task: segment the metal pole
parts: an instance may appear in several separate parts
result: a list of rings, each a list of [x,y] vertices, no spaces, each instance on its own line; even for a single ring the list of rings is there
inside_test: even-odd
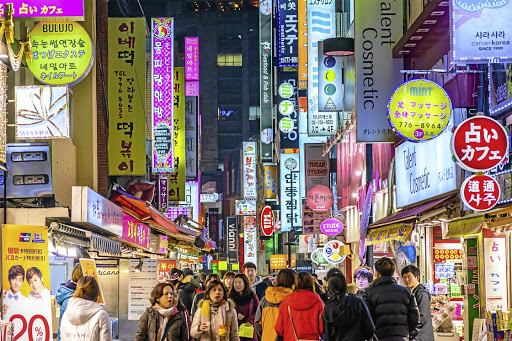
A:
[[[366,147],[366,182],[368,186],[372,186],[373,176],[373,152],[371,144],[367,144]],[[373,246],[369,245],[371,246],[367,246],[366,255],[366,263],[368,266],[373,267]],[[372,210],[370,208],[370,215],[368,224],[373,222]]]
[[[4,210],[3,215],[4,213],[4,224],[7,224],[7,170],[5,167],[3,172],[4,180],[4,200],[3,204],[4,206]],[[6,163],[5,166],[6,168]]]

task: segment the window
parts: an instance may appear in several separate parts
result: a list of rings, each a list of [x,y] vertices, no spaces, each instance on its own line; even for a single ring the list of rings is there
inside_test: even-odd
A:
[[[221,53],[217,55],[217,65],[220,66],[242,66],[242,54],[240,53]]]

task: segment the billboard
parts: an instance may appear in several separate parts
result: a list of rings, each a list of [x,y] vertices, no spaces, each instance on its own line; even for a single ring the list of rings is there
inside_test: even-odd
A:
[[[189,81],[190,80],[199,80],[199,37],[185,37],[185,80]]]
[[[320,143],[309,143],[305,145],[305,169],[306,195],[314,186],[322,185],[330,188],[330,160],[328,155],[322,156],[324,145]]]
[[[279,67],[283,67],[298,66],[298,9],[297,5],[299,0],[279,0],[278,7],[278,61]]]
[[[198,177],[198,164],[199,160],[198,151],[199,150],[198,145],[198,98],[194,96],[185,96],[185,130],[186,166],[186,178],[190,180],[196,180]]]
[[[286,232],[292,231],[294,229],[302,226],[302,217],[301,194],[299,189],[300,179],[300,167],[299,154],[297,153],[281,154],[280,171],[280,189],[281,211],[281,231]]]
[[[185,134],[185,92],[184,67],[174,67],[174,124],[173,133],[174,155],[174,163],[175,169],[173,173],[169,174],[169,201],[184,201],[185,196],[186,168]]]
[[[227,218],[227,229],[226,227],[227,235],[227,259],[230,264],[238,264],[238,245],[239,239],[238,234],[237,217],[231,216]]]
[[[243,142],[243,148],[242,152],[243,160],[243,166],[242,170],[243,174],[243,199],[257,199],[257,190],[256,167],[256,159],[257,157],[256,142]]]
[[[273,45],[272,36],[272,1],[261,0],[259,8],[259,38],[260,76],[260,131],[273,128],[273,106],[272,102],[273,94],[272,89],[273,85],[272,70],[272,49]],[[273,142],[268,143],[260,143],[260,157],[263,162],[267,161],[270,162],[273,160]]]

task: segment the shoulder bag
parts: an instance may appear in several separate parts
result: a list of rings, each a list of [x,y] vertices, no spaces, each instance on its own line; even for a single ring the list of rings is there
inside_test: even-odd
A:
[[[288,305],[288,310],[291,323],[294,334],[296,341],[318,341],[318,339],[314,340],[303,339],[299,339],[296,332],[293,322],[291,311],[289,306]]]

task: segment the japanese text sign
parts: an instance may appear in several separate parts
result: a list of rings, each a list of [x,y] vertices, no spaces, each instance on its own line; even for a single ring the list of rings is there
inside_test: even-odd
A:
[[[169,201],[184,201],[185,196],[186,168],[186,142],[185,119],[185,92],[184,67],[174,67],[174,127],[173,132],[174,154],[174,164],[175,168],[174,173],[169,174]]]
[[[307,65],[308,61],[308,49],[307,26],[307,0],[297,0],[298,14],[298,88],[303,89],[307,89],[308,81],[308,69]]]
[[[277,181],[278,183],[277,176],[277,166],[275,165],[270,165],[266,164],[268,165],[264,165],[264,179],[265,183],[264,184],[265,187],[264,191],[265,195],[265,199],[276,199],[277,195]]]
[[[280,142],[281,148],[299,148],[299,116],[298,97],[297,76],[297,72],[279,72],[280,89],[283,90],[282,85],[287,84],[292,93],[289,90],[287,93],[279,92],[279,98],[278,111],[280,120],[286,118],[291,120],[292,129],[285,133],[280,131]]]
[[[173,96],[174,81],[173,77],[174,51],[173,41],[174,37],[174,25],[173,18],[151,18],[152,26],[152,58],[151,62],[152,74],[152,116],[152,173],[169,173],[174,172],[174,150],[173,137],[174,133]]]
[[[416,142],[421,142],[430,140],[438,136],[445,130],[449,123],[452,112],[452,106],[450,98],[444,89],[437,84],[429,80],[423,79],[415,79],[402,84],[394,92],[388,104],[388,119],[390,124],[398,135],[409,141]]]
[[[84,79],[91,69],[94,61],[94,46],[91,39],[86,31],[80,24],[70,21],[64,22],[40,22],[30,31],[32,47],[32,61],[27,61],[27,65],[36,78],[43,83],[51,85],[75,85]]]
[[[500,164],[507,157],[508,143],[508,136],[506,131],[502,125],[497,121],[489,117],[479,115],[468,119],[458,125],[454,132],[451,145],[453,153],[459,165],[463,168],[469,171],[476,172],[485,171],[493,168]]]
[[[462,200],[466,206],[475,211],[485,211],[494,207],[497,203],[500,196],[500,187],[497,181],[493,178],[487,175],[474,175],[467,178],[462,185],[460,191]]]
[[[307,203],[309,208],[316,212],[322,213],[328,211],[332,206],[334,202],[334,197],[332,191],[328,187],[321,185],[317,185],[308,191],[306,198]]]
[[[257,231],[256,216],[245,216],[244,219],[244,263],[251,262],[257,265],[257,248],[258,244]]]
[[[0,1],[0,16],[4,17],[5,11],[5,6],[9,3],[13,5],[13,17],[20,18],[26,18],[41,19],[54,18],[64,20],[68,20],[83,21],[85,15],[84,0],[75,0],[71,1],[67,0],[6,0],[4,1]]]
[[[170,271],[174,268],[176,268],[177,262],[176,260],[158,259],[158,282],[161,283],[165,283],[169,278]]]
[[[169,180],[167,175],[160,175],[158,178],[158,187],[157,185],[158,191],[158,209],[163,212],[167,212],[168,209],[169,199],[168,184]]]
[[[185,80],[189,81],[190,80],[199,80],[199,37],[185,37]]]
[[[300,190],[299,186],[301,181],[300,176],[300,161],[298,153],[291,153],[289,154],[282,154],[280,165],[280,189],[281,211],[281,230],[284,232],[288,232],[298,227],[302,227],[302,211]]]
[[[243,150],[242,154],[243,158],[243,181],[244,186],[243,191],[243,199],[257,199],[257,190],[256,167],[256,160],[257,156],[256,147],[256,142],[243,142]]]
[[[508,305],[508,287],[507,260],[506,239],[504,235],[500,237],[484,238],[484,266],[485,276],[484,280],[485,290],[486,310],[498,310],[507,309]]]
[[[150,228],[127,214],[123,214],[123,230],[121,239],[128,242],[136,245],[149,250],[150,232]]]
[[[144,115],[146,107],[145,65],[145,31],[146,23],[144,18],[109,18],[108,65],[108,102],[110,110],[109,121],[109,141],[108,145],[109,175],[114,176],[123,176],[146,175],[145,128],[146,124]]]
[[[298,66],[298,0],[279,0],[278,7],[278,43],[279,65],[280,67],[289,66]]]
[[[275,223],[275,219],[274,214],[270,206],[266,205],[263,209],[261,213],[260,220],[261,225],[262,235],[267,236],[271,236],[274,231]]]

